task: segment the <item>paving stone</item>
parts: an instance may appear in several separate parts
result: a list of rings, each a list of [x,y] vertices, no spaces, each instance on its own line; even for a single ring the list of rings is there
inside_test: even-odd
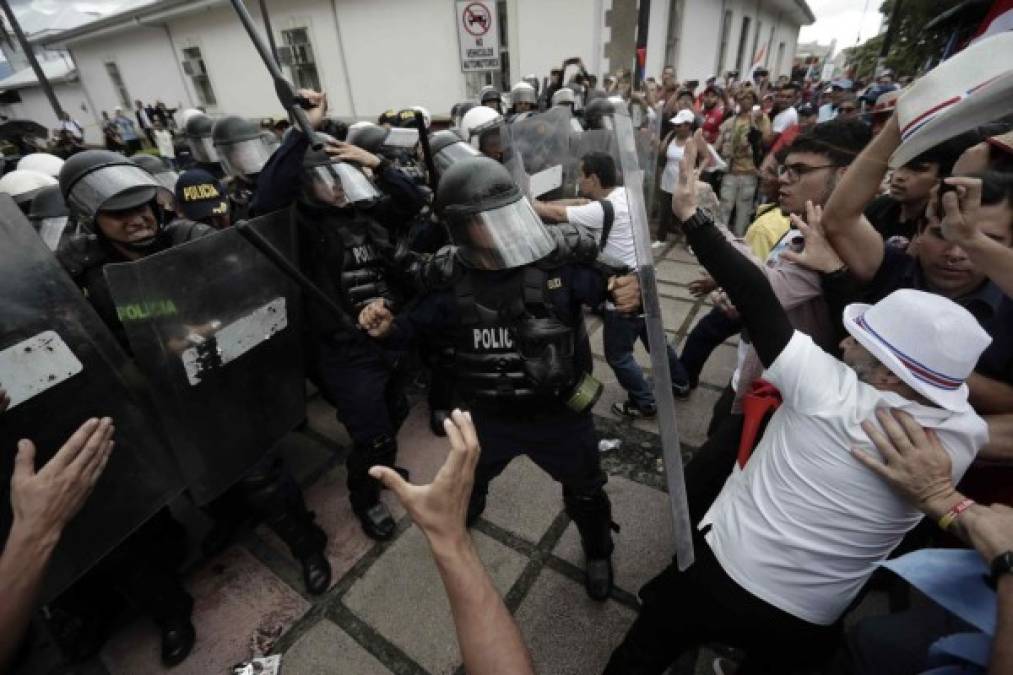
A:
[[[699,299],[692,294],[687,286],[665,283],[659,283],[659,293],[663,296],[672,297],[690,302],[696,303]]]
[[[174,675],[201,675],[227,673],[231,665],[268,651],[276,640],[300,617],[309,609],[309,604],[245,550],[234,546],[204,565],[186,580],[186,586],[195,599],[193,621],[198,635],[194,650],[183,663],[170,670],[164,668],[160,661],[160,634],[154,623],[145,618],[138,618],[111,638],[102,651],[101,660],[112,675],[170,672]]]
[[[694,310],[696,303],[669,297],[661,296],[660,300],[663,322],[664,327],[666,331],[680,332],[685,324],[687,319]]]
[[[700,380],[722,388],[728,385],[734,372],[737,360],[737,348],[733,346],[722,344],[713,351],[707,361],[700,375]]]
[[[404,532],[351,588],[343,600],[347,607],[432,674],[441,675],[453,673],[460,662],[459,649],[446,595],[423,534],[414,526]],[[477,549],[499,593],[505,594],[521,574],[527,562],[524,556],[477,531],[472,532]]]
[[[334,407],[318,396],[307,402],[306,416],[309,428],[340,447],[350,447],[352,442],[344,426],[336,419]]]
[[[676,409],[678,429],[681,443],[698,447],[706,440],[706,431],[711,419],[713,406],[716,401],[720,396],[720,392],[697,387],[687,400],[676,400]]]
[[[638,429],[656,434],[658,433],[658,426],[656,420],[643,419],[629,420],[613,413],[611,407],[613,403],[626,401],[628,397],[626,392],[618,382],[612,369],[603,361],[595,361],[594,375],[604,386],[603,393],[593,408],[593,413],[599,416],[623,421]]]
[[[526,643],[531,652],[536,671],[556,675],[601,673],[611,654],[635,618],[633,611],[613,601],[598,603],[587,597],[583,586],[546,567],[542,572],[517,611],[516,617]]]
[[[282,670],[287,675],[385,675],[391,672],[373,656],[331,621],[322,619],[310,629],[283,655]]]
[[[562,508],[561,486],[524,455],[513,460],[504,472],[492,482],[483,518],[496,525],[532,543],[538,543]]]
[[[333,459],[333,449],[327,447],[308,435],[298,432],[292,432],[283,437],[276,446],[275,449],[284,460],[286,467],[291,471],[297,482],[304,483],[309,477],[314,475]]]
[[[332,586],[338,582],[376,543],[363,532],[358,519],[351,510],[346,483],[347,473],[344,466],[337,466],[303,492],[307,507],[316,514],[316,521],[326,532],[328,538],[325,553],[332,567]],[[285,558],[290,559],[288,547],[266,525],[260,524],[255,533]],[[381,497],[397,520],[406,514],[397,498],[386,490]],[[303,589],[301,571],[289,581],[297,588]],[[297,564],[292,559],[292,566]]]
[[[676,244],[670,248],[664,256],[664,259],[684,262],[689,263],[697,263],[697,258],[687,250],[684,244]]]
[[[611,499],[613,511],[613,520],[621,527],[620,532],[614,534],[615,548],[613,559],[616,586],[631,593],[636,593],[644,583],[656,575],[671,562],[674,551],[673,535],[668,497],[666,493],[619,476],[611,476],[605,488]],[[576,526],[570,523],[553,552],[558,557],[582,568],[584,564],[584,556]]]
[[[658,281],[686,285],[701,278],[703,274],[703,268],[695,262],[689,263],[667,259],[658,262],[656,268]]]

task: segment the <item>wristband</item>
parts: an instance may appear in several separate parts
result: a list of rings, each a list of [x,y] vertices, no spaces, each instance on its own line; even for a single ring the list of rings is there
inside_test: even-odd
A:
[[[966,509],[975,504],[974,500],[968,498],[964,498],[950,509],[950,510],[939,519],[938,524],[941,530],[946,531]]]

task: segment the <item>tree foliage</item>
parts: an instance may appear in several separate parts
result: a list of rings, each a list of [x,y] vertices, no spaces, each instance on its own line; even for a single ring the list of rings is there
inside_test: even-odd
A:
[[[885,60],[885,66],[892,69],[899,75],[916,75],[938,61],[954,29],[950,22],[928,32],[925,27],[930,21],[954,5],[953,1],[941,0],[899,0],[902,4],[898,16],[898,22],[890,49]],[[854,68],[855,77],[867,79],[873,76],[885,36],[885,32],[853,48],[845,50],[849,69]],[[889,22],[896,0],[884,0],[879,9],[885,22]]]

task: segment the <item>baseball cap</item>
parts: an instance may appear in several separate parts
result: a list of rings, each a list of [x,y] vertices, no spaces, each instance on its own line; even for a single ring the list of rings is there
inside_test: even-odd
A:
[[[229,213],[229,202],[222,185],[214,176],[202,169],[190,169],[180,175],[176,184],[176,207],[183,216],[192,220],[202,220],[212,215],[224,215]]]
[[[688,124],[692,124],[695,120],[695,116],[693,112],[689,110],[683,109],[678,112],[670,121],[673,125]]]

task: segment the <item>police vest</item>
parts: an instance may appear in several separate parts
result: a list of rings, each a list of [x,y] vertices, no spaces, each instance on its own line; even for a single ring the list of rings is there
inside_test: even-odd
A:
[[[558,399],[561,391],[572,387],[581,374],[575,372],[574,347],[578,341],[585,339],[582,316],[575,322],[572,317],[559,316],[552,299],[553,294],[563,291],[562,278],[532,264],[507,275],[469,270],[454,283],[453,290],[460,320],[455,334],[454,373],[458,390],[467,401],[477,403],[538,403]],[[560,355],[568,361],[559,365],[569,374],[567,381],[549,387],[532,377],[532,370],[520,342],[525,339],[523,327],[526,321],[540,318],[556,319],[568,332],[569,349],[560,350]]]
[[[384,299],[395,305],[398,299],[387,282],[387,265],[386,252],[389,247],[389,241],[383,228],[371,219],[357,216],[340,222],[338,226],[338,234],[341,244],[340,259],[340,290],[343,302],[356,312],[374,299]]]

